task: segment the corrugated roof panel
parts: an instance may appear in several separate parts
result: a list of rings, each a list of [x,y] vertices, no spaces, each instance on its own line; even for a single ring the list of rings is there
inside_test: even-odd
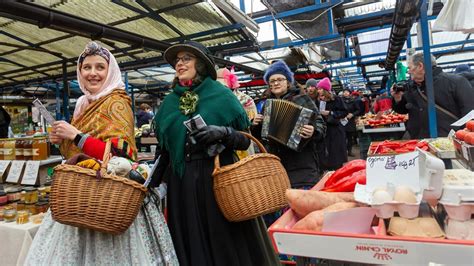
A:
[[[37,43],[55,38],[66,35],[66,33],[50,29],[44,28],[40,28],[35,25],[25,23],[17,21],[2,27],[0,29],[4,31],[17,36],[25,40],[33,43]]]
[[[21,51],[3,56],[5,58],[26,66],[34,66],[47,62],[57,61],[58,57],[42,52],[38,52],[30,50],[23,50]]]
[[[78,36],[70,38],[43,45],[41,46],[51,51],[59,52],[63,54],[63,56],[69,58],[78,57],[83,50],[84,50],[85,46],[89,41],[90,43],[90,39]]]
[[[116,26],[117,28],[131,32],[151,38],[161,40],[172,38],[179,37],[178,33],[177,33],[172,30],[167,26],[161,23],[150,18],[144,18],[137,21],[133,21],[126,23],[121,24]],[[181,30],[181,26],[176,26],[178,25],[171,23],[174,25]]]
[[[177,10],[172,10],[161,14],[164,18],[179,29],[186,35],[214,29],[232,24],[219,10],[209,3],[200,3],[192,6],[181,8]]]
[[[71,14],[75,16],[94,21],[105,24],[108,24],[129,17],[133,17],[138,15],[136,12],[129,10],[111,2],[107,1],[82,1],[76,0],[74,1],[68,1],[61,5],[56,6],[54,9],[67,13]],[[126,2],[131,5],[132,1],[127,1]]]

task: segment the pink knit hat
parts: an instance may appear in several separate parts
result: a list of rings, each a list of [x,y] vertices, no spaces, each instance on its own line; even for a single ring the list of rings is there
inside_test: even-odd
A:
[[[326,77],[325,78],[319,81],[317,85],[318,88],[321,88],[327,91],[331,91],[332,86],[331,83],[330,79]]]

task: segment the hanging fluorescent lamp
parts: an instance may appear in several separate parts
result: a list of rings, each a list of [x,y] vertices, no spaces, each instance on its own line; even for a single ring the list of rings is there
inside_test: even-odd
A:
[[[255,33],[259,33],[259,25],[252,19],[244,13],[242,11],[229,1],[225,0],[212,0],[213,3],[220,9],[226,13],[230,16],[238,23],[242,23],[246,28]]]

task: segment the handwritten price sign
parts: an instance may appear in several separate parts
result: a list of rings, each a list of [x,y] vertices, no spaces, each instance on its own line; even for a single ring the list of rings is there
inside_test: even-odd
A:
[[[405,184],[418,191],[420,186],[419,178],[420,174],[420,166],[418,161],[419,151],[395,155],[370,157],[367,160],[367,187],[370,192],[377,188],[384,187],[389,183],[396,184]]]

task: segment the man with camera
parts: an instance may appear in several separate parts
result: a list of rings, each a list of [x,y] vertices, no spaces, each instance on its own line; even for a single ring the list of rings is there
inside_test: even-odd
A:
[[[423,60],[423,53],[416,53],[408,59],[408,72],[411,77],[411,82],[404,84],[395,84],[391,89],[391,94],[393,98],[393,103],[392,107],[396,112],[404,114],[409,113],[409,119],[407,125],[407,129],[412,139],[426,138],[430,137],[429,131],[428,112],[425,79],[425,66]],[[437,66],[436,59],[431,54],[431,61],[433,68],[433,81],[436,110],[438,136],[442,137],[446,137],[451,129],[450,125],[474,109],[474,91],[468,81],[463,77],[453,74],[443,72],[441,68]]]

